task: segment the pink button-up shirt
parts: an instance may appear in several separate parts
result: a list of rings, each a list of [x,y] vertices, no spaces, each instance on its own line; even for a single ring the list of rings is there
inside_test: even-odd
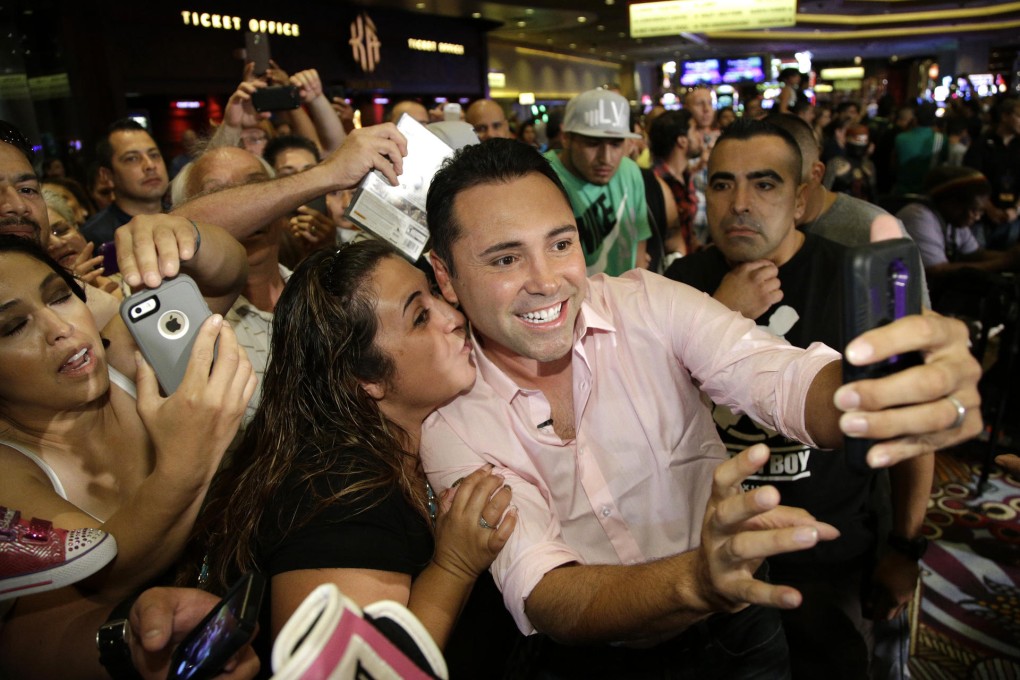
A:
[[[551,407],[541,391],[519,387],[476,348],[474,355],[480,374],[471,390],[430,416],[424,424],[421,451],[425,471],[438,492],[488,461],[510,484],[520,520],[510,540],[492,565],[492,573],[522,633],[535,632],[523,609],[526,597],[547,572],[566,563],[627,565],[653,560],[696,548],[715,466],[727,458],[702,391],[717,403],[724,403],[791,437],[812,445],[803,420],[807,390],[819,370],[840,355],[821,344],[800,350],[756,328],[755,324],[692,288],[637,269],[619,278],[600,276],[589,279],[589,291],[578,318],[572,357],[575,440],[561,441],[551,426],[537,427],[551,418]]]

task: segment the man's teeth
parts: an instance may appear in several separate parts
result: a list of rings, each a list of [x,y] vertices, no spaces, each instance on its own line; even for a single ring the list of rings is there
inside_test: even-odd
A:
[[[559,304],[552,307],[542,310],[520,314],[521,318],[534,323],[545,323],[556,320],[560,316],[563,305]]]

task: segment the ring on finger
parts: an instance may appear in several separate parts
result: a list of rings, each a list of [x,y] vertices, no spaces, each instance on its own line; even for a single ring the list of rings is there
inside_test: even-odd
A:
[[[483,516],[479,516],[479,525],[481,528],[488,529],[492,530],[496,528],[488,523]]]
[[[962,425],[966,417],[967,409],[958,399],[948,394],[945,398],[956,408],[957,413],[956,418],[948,429],[957,429]]]

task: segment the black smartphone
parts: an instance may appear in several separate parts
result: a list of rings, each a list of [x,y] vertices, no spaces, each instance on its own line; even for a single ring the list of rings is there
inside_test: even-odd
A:
[[[152,367],[165,394],[170,395],[177,389],[184,377],[196,337],[202,324],[211,313],[195,282],[184,273],[172,279],[165,280],[158,288],[138,292],[123,301],[120,308],[121,317],[146,360]]]
[[[119,272],[119,266],[117,260],[117,254],[114,240],[100,244],[98,252],[103,257],[102,266],[104,270],[104,275],[109,276]]]
[[[313,199],[304,205],[306,207],[315,210],[328,217],[329,216],[327,204],[325,195],[323,195]]]
[[[254,62],[254,75],[261,76],[265,74],[269,68],[270,54],[268,33],[245,32],[245,57],[246,61]]]
[[[253,572],[242,577],[230,590],[219,603],[188,635],[176,648],[172,655],[168,680],[200,680],[216,677],[229,659],[251,641],[256,631],[260,608],[265,586],[265,578],[260,574]]]
[[[877,242],[848,249],[843,265],[843,349],[852,340],[864,332],[887,324],[901,317],[920,313],[922,296],[921,263],[918,248],[912,240],[904,238]],[[876,379],[921,363],[919,352],[893,356],[883,361],[865,366],[855,366],[843,360],[843,384],[866,379]],[[876,440],[845,437],[845,453],[850,467],[860,471],[867,470],[866,454]]]
[[[252,105],[257,112],[288,110],[299,108],[301,102],[298,87],[288,85],[286,86],[274,86],[257,89],[251,96]]]

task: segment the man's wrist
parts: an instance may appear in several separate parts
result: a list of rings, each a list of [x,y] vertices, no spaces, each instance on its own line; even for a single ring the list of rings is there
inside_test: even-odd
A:
[[[130,634],[128,615],[138,595],[131,596],[114,607],[105,623],[99,627],[96,636],[96,643],[99,654],[99,662],[106,670],[112,680],[136,680],[141,678],[133,663],[128,638]]]
[[[890,531],[887,539],[887,543],[892,550],[901,555],[916,561],[920,560],[924,555],[928,547],[928,539],[923,536],[919,536],[912,538],[907,538]]]

